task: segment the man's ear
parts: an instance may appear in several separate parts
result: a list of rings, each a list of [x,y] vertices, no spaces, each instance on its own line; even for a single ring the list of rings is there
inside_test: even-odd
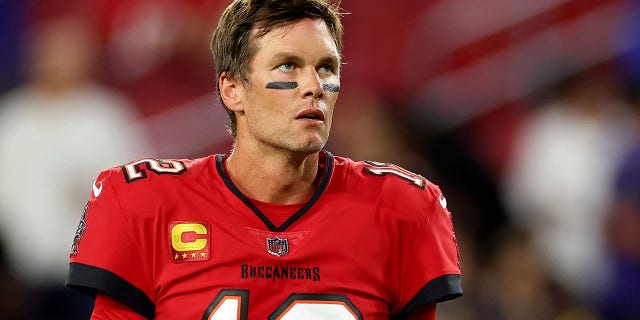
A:
[[[232,111],[239,112],[243,111],[243,108],[241,100],[241,95],[242,85],[234,78],[230,76],[227,72],[222,72],[218,80],[218,85],[220,93],[221,98],[225,106]]]

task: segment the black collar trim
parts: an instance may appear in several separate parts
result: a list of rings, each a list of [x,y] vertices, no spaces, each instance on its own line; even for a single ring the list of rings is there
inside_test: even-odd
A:
[[[233,183],[224,170],[223,161],[226,155],[222,154],[216,154],[216,167],[219,174],[227,187],[231,191],[253,211],[263,223],[267,226],[270,231],[277,232],[283,232],[296,221],[314,205],[322,195],[327,188],[333,172],[334,166],[334,159],[332,154],[327,151],[322,151],[326,157],[326,169],[316,191],[309,201],[288,219],[279,227],[275,226],[266,216],[266,215],[257,208]],[[322,154],[320,157],[320,161],[322,161]]]

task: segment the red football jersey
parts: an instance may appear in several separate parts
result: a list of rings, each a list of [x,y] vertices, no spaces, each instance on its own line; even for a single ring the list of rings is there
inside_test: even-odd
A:
[[[283,222],[275,224],[249,199],[242,194],[225,173],[224,156],[219,155],[193,160],[168,160],[142,159],[101,173],[95,183],[72,247],[67,286],[95,296],[98,291],[115,298],[147,318],[154,319],[381,319],[400,318],[420,306],[457,297],[462,294],[457,245],[445,199],[438,187],[422,177],[394,165],[371,162],[355,162],[323,151],[320,162],[324,170],[316,194]]]

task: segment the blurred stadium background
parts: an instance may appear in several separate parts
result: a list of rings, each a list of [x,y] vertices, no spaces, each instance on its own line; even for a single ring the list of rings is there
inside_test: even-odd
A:
[[[341,94],[328,150],[351,158],[393,162],[420,173],[442,187],[452,212],[460,247],[465,297],[439,306],[439,319],[640,319],[640,0],[418,0],[384,1],[344,0],[345,47]],[[225,130],[226,116],[216,100],[214,71],[208,48],[209,36],[226,1],[188,0],[1,0],[0,5],[0,303],[0,319],[81,319],[87,302],[62,290],[68,250],[91,183],[99,170],[138,157],[177,158],[229,152],[231,141]]]

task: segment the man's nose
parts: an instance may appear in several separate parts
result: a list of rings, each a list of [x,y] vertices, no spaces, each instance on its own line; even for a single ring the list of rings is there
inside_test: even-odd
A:
[[[309,97],[321,99],[324,95],[324,90],[322,86],[321,80],[317,70],[311,68],[307,68],[303,73],[300,83],[301,87],[301,92],[305,98]]]

